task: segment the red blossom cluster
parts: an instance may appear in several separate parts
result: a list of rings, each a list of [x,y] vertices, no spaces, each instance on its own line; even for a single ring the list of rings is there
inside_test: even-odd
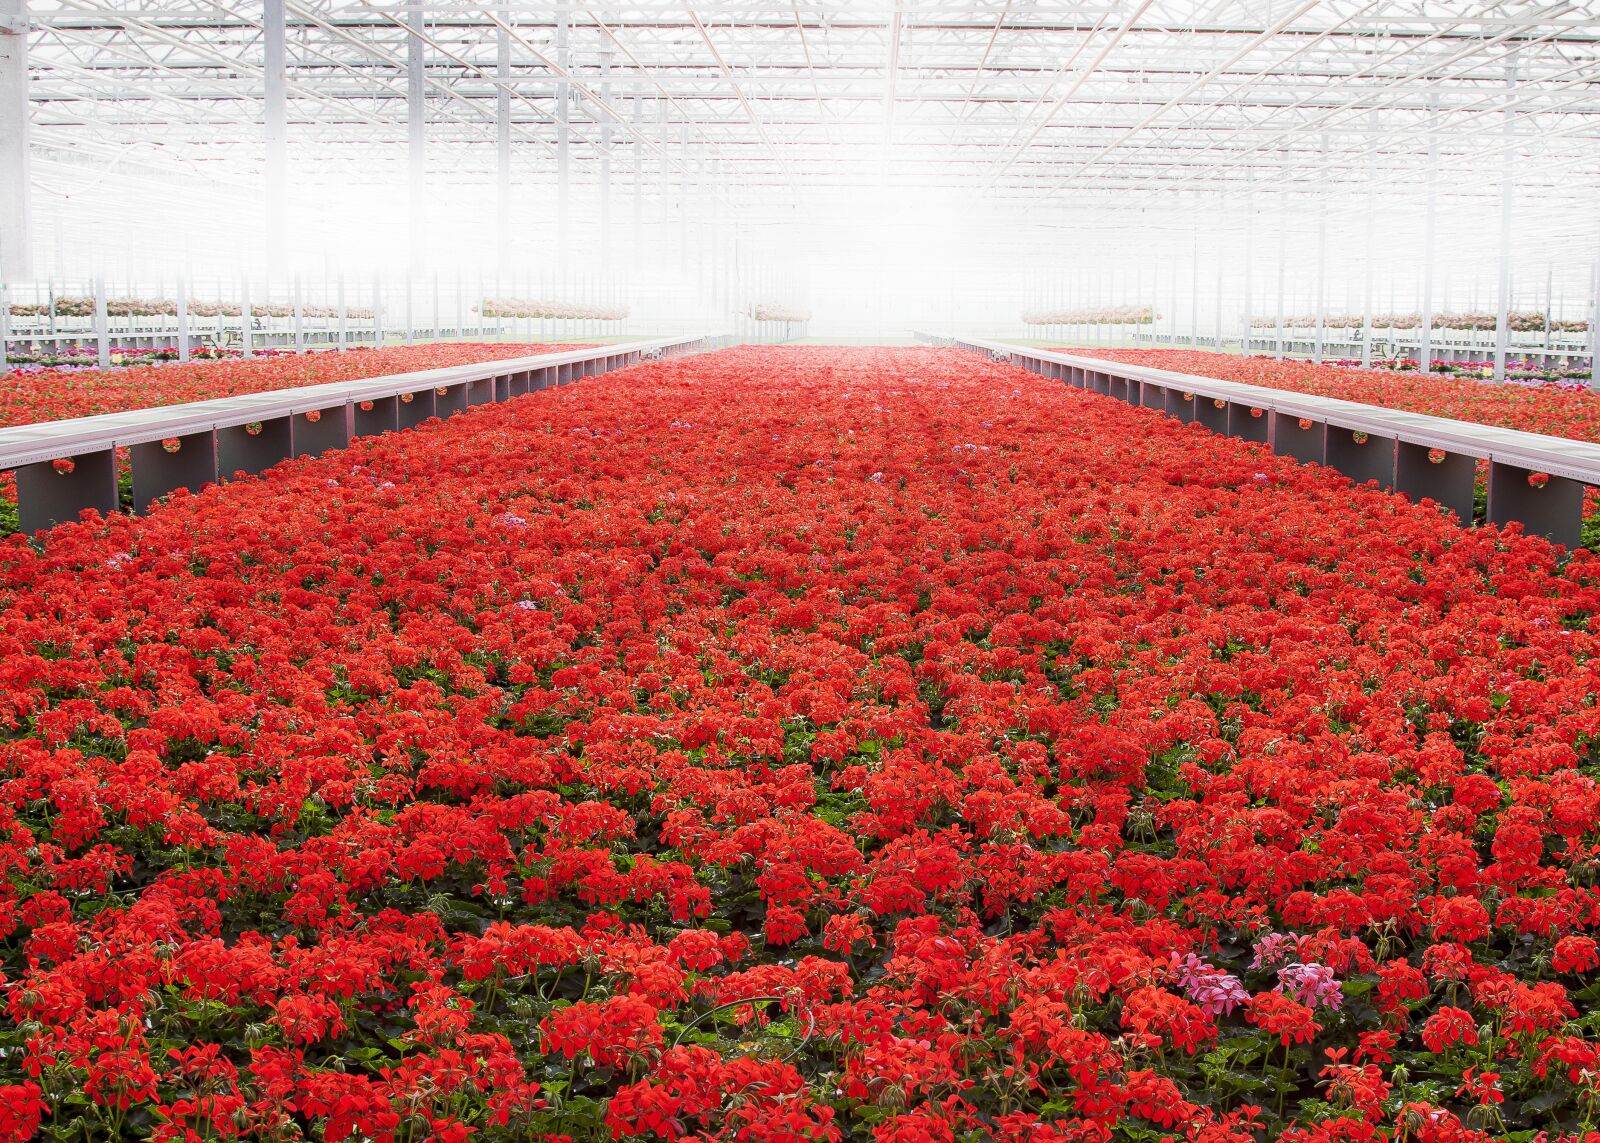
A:
[[[1600,443],[1600,392],[1580,391],[1569,386],[1510,384],[1492,385],[1472,378],[1353,368],[1196,350],[1059,348],[1059,351],[1196,375],[1348,400],[1472,422]]]
[[[257,360],[210,361],[56,373],[26,371],[0,372],[0,427],[183,403],[306,385],[330,383],[507,358],[580,349],[585,346],[502,343],[439,343],[409,347],[355,348],[342,353],[281,354]]]
[[[298,1140],[1083,1141],[1482,1143],[1504,1137],[1595,1143],[1600,1102],[1595,935],[1599,927],[1600,558],[1495,529],[1460,530],[1425,508],[1190,426],[957,350],[742,349],[645,365],[279,466],[264,478],[177,496],[147,517],[89,521],[0,542],[0,971],[0,1137]]]

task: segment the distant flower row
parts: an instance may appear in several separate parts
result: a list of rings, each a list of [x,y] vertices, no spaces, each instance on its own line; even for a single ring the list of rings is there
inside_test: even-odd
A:
[[[112,317],[153,316],[177,316],[179,306],[173,299],[109,298],[106,304],[107,316]],[[90,317],[95,313],[95,298],[88,296],[62,296],[54,299],[53,312],[57,317]],[[192,301],[187,304],[187,313],[193,317],[242,316],[243,307],[241,302],[212,302]],[[262,317],[292,317],[296,310],[292,304],[260,302],[251,304],[251,315]],[[51,303],[15,303],[10,306],[11,317],[47,317],[53,311]],[[303,317],[330,318],[339,316],[340,310],[337,306],[304,304],[300,307]],[[346,306],[343,313],[349,319],[371,319],[375,314],[371,307]]]
[[[1046,310],[1026,312],[1022,316],[1023,322],[1030,325],[1122,324],[1135,325],[1151,324],[1158,316],[1151,306],[1120,306],[1071,310]]]
[[[7,363],[19,373],[26,374],[45,371],[74,372],[98,369],[98,351],[92,347],[68,347],[18,351],[14,349],[8,352]],[[169,345],[145,349],[114,350],[109,356],[110,365],[114,367],[137,366],[174,362],[179,359],[178,347]],[[195,346],[191,352],[191,361],[230,361],[243,359],[242,350],[208,346]],[[293,356],[294,350],[265,348],[254,350],[252,356],[260,360],[280,356]]]
[[[601,305],[545,300],[502,299],[485,299],[478,309],[484,316],[531,319],[582,320],[622,320],[628,317],[630,310],[627,305]]]
[[[1589,370],[1567,366],[1544,366],[1530,360],[1510,360],[1506,362],[1505,380],[1527,384],[1545,384],[1581,390],[1587,389],[1591,374]],[[1481,381],[1492,379],[1493,361],[1470,362],[1438,361],[1431,362],[1430,373],[1469,378]],[[1332,360],[1325,363],[1343,368],[1411,372],[1419,372],[1419,361],[1415,358],[1404,357],[1375,362],[1366,367],[1357,359]]]
[[[1315,364],[1304,360],[1280,361],[1197,350],[1099,349],[1062,347],[1062,351],[1166,370],[1363,403],[1513,429],[1600,443],[1600,395],[1571,384],[1538,384],[1545,379],[1524,361],[1509,375],[1531,384],[1488,385],[1461,364],[1448,376],[1442,368],[1427,376],[1401,370],[1352,368],[1350,363]]]
[[[196,351],[191,364],[151,364],[149,355],[118,355],[128,367],[73,371],[69,383],[34,366],[0,373],[0,427],[139,409],[309,385],[345,381],[501,359],[586,348],[582,345],[509,343],[452,343],[383,348],[357,347],[345,352],[291,353],[258,350],[254,360],[223,359],[209,351]],[[62,354],[64,365],[90,364],[92,357]]]
[[[810,309],[778,303],[753,303],[749,309],[749,316],[755,321],[804,322],[811,320]]]
[[[1497,327],[1497,315],[1490,312],[1434,313],[1431,320],[1432,328],[1442,330],[1494,331]],[[1374,329],[1419,329],[1423,323],[1420,313],[1375,314],[1370,321]],[[1513,311],[1508,316],[1509,329],[1516,332],[1543,332],[1547,315],[1537,311]],[[1361,329],[1365,318],[1359,314],[1334,314],[1323,317],[1322,326],[1327,329]],[[1285,317],[1281,323],[1284,328],[1315,328],[1318,323],[1315,315],[1299,314]],[[1551,320],[1550,329],[1556,332],[1587,332],[1588,323],[1581,320]],[[1279,323],[1275,316],[1258,317],[1250,322],[1254,328],[1275,328]]]

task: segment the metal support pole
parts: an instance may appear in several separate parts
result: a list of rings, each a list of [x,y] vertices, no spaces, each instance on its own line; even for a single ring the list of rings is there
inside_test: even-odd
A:
[[[423,36],[424,24],[423,0],[411,0],[408,16],[407,91],[409,191],[408,207],[410,240],[409,263],[411,272],[417,272],[425,262],[425,157],[426,123],[425,117],[426,65]]]
[[[1191,278],[1191,315],[1189,343],[1190,347],[1198,347],[1199,341],[1200,302],[1199,295],[1200,261],[1200,229],[1196,222],[1192,237]]]
[[[1219,226],[1216,238],[1216,287],[1214,303],[1215,310],[1214,349],[1218,352],[1222,352],[1225,336],[1224,319],[1225,259],[1225,239]]]
[[[498,82],[496,104],[496,152],[497,194],[496,263],[503,269],[509,269],[511,238],[511,138],[512,134],[510,81],[511,77],[511,39],[508,29],[498,28],[496,72]],[[500,13],[502,22],[510,23],[510,7],[502,6]]]
[[[191,358],[191,337],[189,319],[188,294],[186,279],[180,277],[177,282],[176,293],[177,349],[179,363],[187,363]]]
[[[1284,325],[1285,321],[1285,286],[1288,239],[1288,214],[1286,193],[1280,191],[1279,202],[1279,245],[1278,250],[1275,348],[1274,358],[1281,361],[1285,353]]]
[[[1325,354],[1326,282],[1326,257],[1327,235],[1326,199],[1319,201],[1315,299],[1315,334],[1313,360],[1319,364],[1323,362]]]
[[[407,274],[405,280],[404,303],[405,324],[403,334],[403,344],[408,346],[414,343],[415,322],[414,317],[414,292],[412,275]]]
[[[28,0],[0,0],[0,285],[32,279],[31,228],[30,118],[28,92]]]
[[[1600,388],[1600,239],[1597,239],[1597,251],[1593,267],[1589,313],[1588,332],[1590,381],[1588,386],[1592,389]]]
[[[611,217],[612,197],[611,188],[612,124],[609,116],[602,116],[599,126],[599,221],[600,269],[602,274],[609,274],[611,258]],[[601,52],[600,57],[600,97],[609,107],[610,101],[611,52]]]
[[[103,369],[110,366],[110,348],[109,325],[105,282],[103,278],[97,278],[94,283],[94,330],[96,338],[98,366]]]
[[[337,296],[338,352],[346,352],[348,344],[348,314],[345,296],[345,289],[344,280],[342,274],[337,278]]]
[[[301,279],[297,274],[293,280],[293,332],[295,353],[305,353],[304,310]]]
[[[1178,341],[1178,324],[1179,278],[1178,260],[1174,258],[1171,264],[1171,306],[1168,323],[1169,339],[1169,344],[1176,348]],[[1152,314],[1152,339],[1154,342],[1154,333],[1156,328]]]
[[[287,123],[285,0],[262,0],[265,162],[266,258],[269,278],[282,277],[286,266]]]
[[[1431,374],[1434,270],[1435,255],[1438,146],[1436,130],[1430,128],[1428,138],[1428,166],[1426,184],[1426,213],[1425,217],[1421,311],[1419,332],[1418,369],[1422,375]],[[1430,113],[1433,120],[1437,120],[1437,95],[1430,100]]]
[[[678,209],[678,250],[680,274],[687,276],[689,242],[688,238],[689,200],[691,180],[688,157],[689,151],[689,125],[686,119],[680,123],[679,140],[679,152],[681,167],[681,176],[679,182]]]
[[[241,349],[242,357],[247,360],[253,357],[253,316],[250,296],[248,275],[241,280]]]
[[[641,141],[644,125],[644,102],[642,97],[636,96],[634,100],[634,121],[638,134],[631,144],[633,181],[631,259],[637,259],[642,245],[643,192],[643,147]]]
[[[1246,356],[1250,355],[1252,326],[1254,238],[1254,196],[1253,187],[1247,190],[1245,205],[1246,216],[1245,227],[1242,323],[1241,353]]]
[[[1369,158],[1367,197],[1365,217],[1364,292],[1363,296],[1362,349],[1361,367],[1370,369],[1372,362],[1372,333],[1375,247],[1375,206],[1374,186],[1376,179],[1376,158]],[[1376,110],[1369,113],[1368,129],[1373,138],[1377,138],[1378,118]]]
[[[658,130],[660,141],[660,157],[656,166],[658,202],[657,251],[663,257],[667,252],[666,238],[669,217],[670,185],[668,166],[669,126],[667,100],[656,99]]]
[[[569,264],[570,214],[570,94],[568,81],[558,77],[555,87],[557,146],[557,265],[561,291],[565,291]],[[557,64],[564,76],[570,67],[570,40],[571,12],[567,3],[558,4],[556,13],[555,50]]]
[[[1511,237],[1514,194],[1514,158],[1513,151],[1515,124],[1513,102],[1516,83],[1515,59],[1507,63],[1506,88],[1506,102],[1503,114],[1504,155],[1502,160],[1501,213],[1495,353],[1492,378],[1497,383],[1505,381],[1507,351],[1509,346],[1509,315],[1511,284]]]

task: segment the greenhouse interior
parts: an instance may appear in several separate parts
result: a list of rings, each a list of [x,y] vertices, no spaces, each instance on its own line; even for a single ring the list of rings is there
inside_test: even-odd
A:
[[[499,0],[0,0],[0,1140],[297,1143],[1600,1143],[1600,0],[907,0],[546,5]]]

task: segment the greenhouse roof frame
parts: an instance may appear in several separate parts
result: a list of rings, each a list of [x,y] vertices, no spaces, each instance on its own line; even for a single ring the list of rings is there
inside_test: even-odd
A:
[[[586,185],[602,178],[649,195],[715,194],[742,221],[786,219],[857,192],[973,195],[1001,210],[1129,213],[1182,194],[1221,205],[1262,189],[1358,214],[1367,195],[1414,191],[1432,169],[1450,198],[1492,202],[1505,164],[1553,242],[1590,232],[1586,205],[1600,197],[1600,0],[1500,2],[1337,0],[1116,0],[1085,6],[1026,0],[874,0],[868,3],[632,2],[561,6],[445,0],[284,0],[283,125],[297,186],[314,188],[416,170],[460,184]],[[274,0],[30,0],[33,144],[47,178],[113,159],[122,169],[252,193],[269,177],[267,26]]]

